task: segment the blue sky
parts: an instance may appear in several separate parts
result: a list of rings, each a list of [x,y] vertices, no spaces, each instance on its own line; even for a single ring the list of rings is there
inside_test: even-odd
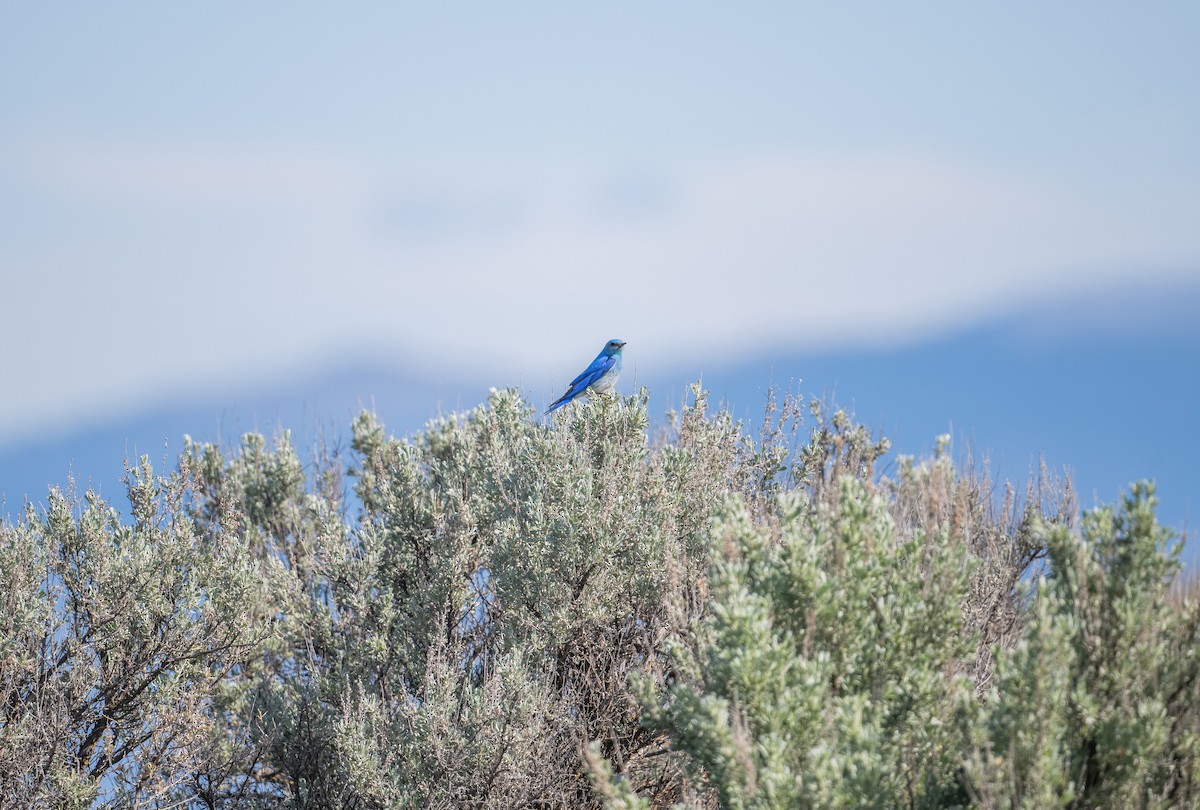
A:
[[[0,326],[7,386],[0,404],[0,449],[60,438],[190,402],[220,403],[352,363],[386,363],[458,389],[506,380],[550,399],[609,336],[628,339],[642,374],[656,379],[753,364],[782,353],[888,352],[936,344],[1053,301],[1067,314],[1078,299],[1114,301],[1121,317],[1092,331],[1158,327],[1173,290],[1200,285],[1200,7],[1193,3],[654,4],[359,4],[29,4],[6,9],[0,31],[0,264],[7,306]],[[1196,394],[1195,367],[1161,369]]]

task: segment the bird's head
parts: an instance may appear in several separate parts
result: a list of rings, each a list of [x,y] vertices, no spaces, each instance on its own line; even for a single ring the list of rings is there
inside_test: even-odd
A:
[[[617,339],[615,339],[608,341],[603,351],[605,355],[612,356],[620,353],[625,345],[625,342]]]

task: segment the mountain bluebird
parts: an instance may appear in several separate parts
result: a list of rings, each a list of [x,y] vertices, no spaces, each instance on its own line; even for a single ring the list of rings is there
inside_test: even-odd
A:
[[[626,345],[624,341],[614,339],[609,341],[590,365],[569,384],[567,391],[544,412],[549,413],[573,400],[585,392],[594,393],[605,393],[615,385],[622,367],[622,349]]]

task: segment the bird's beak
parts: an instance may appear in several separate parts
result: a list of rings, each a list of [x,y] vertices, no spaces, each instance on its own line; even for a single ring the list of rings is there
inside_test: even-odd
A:
[[[626,345],[626,342],[620,342],[618,345],[619,349],[621,347],[623,347]]]

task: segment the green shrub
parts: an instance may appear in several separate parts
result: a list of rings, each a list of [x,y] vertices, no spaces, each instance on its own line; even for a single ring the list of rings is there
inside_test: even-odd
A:
[[[713,523],[712,610],[672,648],[677,676],[662,696],[645,680],[641,692],[645,720],[689,753],[694,777],[712,782],[724,808],[883,807],[940,804],[957,794],[954,777],[958,761],[951,709],[972,684],[962,673],[972,648],[962,631],[959,605],[966,595],[971,565],[964,552],[943,535],[898,537],[884,498],[857,480],[844,478],[837,496],[813,503],[795,493],[781,498],[771,519],[756,525],[741,500],[729,500]]]
[[[1193,807],[1198,798],[1200,709],[1198,612],[1194,603],[1178,604],[1170,592],[1179,568],[1178,547],[1155,521],[1153,487],[1138,483],[1118,510],[1103,507],[1086,514],[1079,534],[1031,517],[1049,550],[1049,573],[1037,581],[1025,630],[1018,646],[1001,654],[995,678],[981,703],[966,707],[971,754],[966,768],[973,798],[982,806],[1061,807]]]
[[[0,528],[0,806],[471,808],[915,806],[1184,806],[1196,802],[1196,601],[1176,588],[1177,549],[1154,521],[1151,491],[1139,485],[1121,509],[1089,513],[1077,527],[1069,490],[1050,486],[994,503],[986,474],[955,469],[942,444],[927,461],[900,458],[887,476],[875,470],[889,446],[847,417],[791,398],[771,403],[755,438],[695,388],[687,406],[652,433],[644,395],[577,403],[544,423],[514,391],[495,392],[473,411],[434,421],[412,438],[394,438],[368,413],[355,420],[349,451],[300,455],[285,432],[273,442],[251,433],[232,451],[189,441],[175,471],[157,478],[145,461],[130,473],[127,518],[96,497],[51,492],[48,506]]]

